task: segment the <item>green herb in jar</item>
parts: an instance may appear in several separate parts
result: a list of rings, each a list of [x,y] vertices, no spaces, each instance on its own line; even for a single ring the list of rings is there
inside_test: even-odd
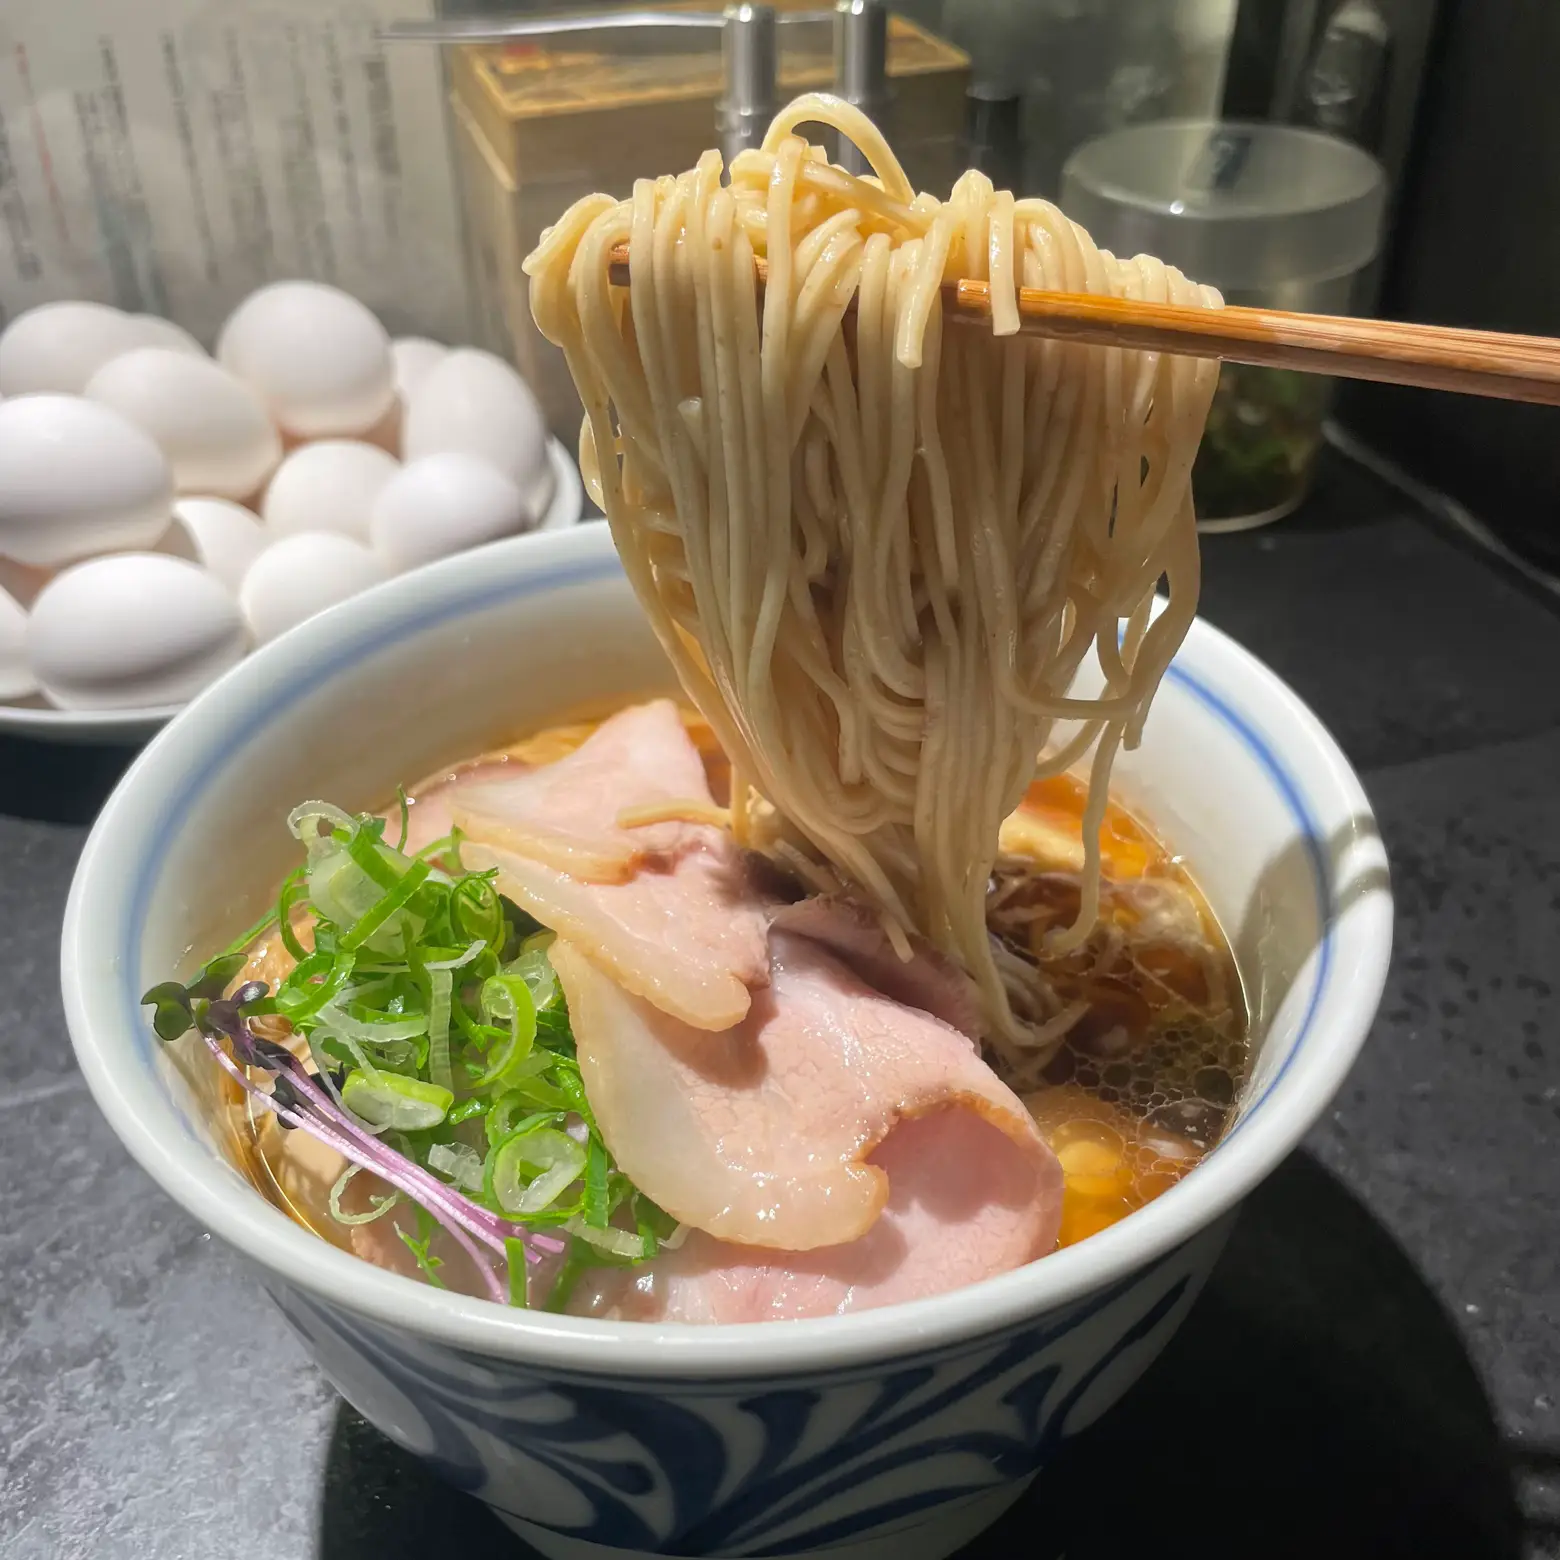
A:
[[[1331,379],[1292,371],[1227,363],[1223,366],[1193,473],[1194,498],[1199,521],[1221,521],[1282,512],[1297,506],[1306,491],[1331,393]]]

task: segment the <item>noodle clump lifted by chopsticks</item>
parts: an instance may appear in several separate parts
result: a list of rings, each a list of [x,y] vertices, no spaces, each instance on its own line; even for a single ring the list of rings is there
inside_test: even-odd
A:
[[[876,127],[837,98],[800,97],[776,118],[761,149],[738,155],[725,182],[718,152],[681,176],[639,181],[630,200],[588,196],[563,216],[526,262],[538,328],[564,350],[586,410],[580,456],[632,583],[678,673],[733,761],[732,821],[740,838],[779,855],[816,887],[843,886],[872,899],[898,942],[915,930],[960,962],[980,986],[990,1043],[1012,1069],[1031,1071],[1065,1030],[1066,1014],[1033,966],[987,935],[985,904],[1002,822],[1034,779],[1090,759],[1083,905],[1057,951],[1086,937],[1097,911],[1098,837],[1115,752],[1136,742],[1158,682],[1194,617],[1200,576],[1189,475],[1217,377],[1218,363],[1019,336],[1018,286],[1212,307],[1220,298],[1155,259],[1116,260],[1052,205],[999,191],[978,171],[962,175],[946,203],[913,191]],[[944,325],[941,285],[964,276],[991,282],[992,328]],[[793,132],[804,123],[837,128],[867,155],[877,178],[854,178]],[[1097,696],[1070,697],[1074,675],[1092,649],[1104,678]],[[630,287],[613,285],[610,251],[629,243]],[[1162,579],[1169,603],[1150,610]]]

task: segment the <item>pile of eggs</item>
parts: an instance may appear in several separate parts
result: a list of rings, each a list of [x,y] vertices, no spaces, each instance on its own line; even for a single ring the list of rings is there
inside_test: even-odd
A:
[[[0,701],[42,700],[64,710],[130,709],[183,703],[247,652],[313,614],[402,570],[535,526],[553,498],[555,481],[542,414],[524,381],[497,356],[414,338],[394,341],[362,302],[326,284],[288,280],[255,291],[226,320],[213,358],[186,332],[164,320],[85,302],[49,303],[18,316],[0,335]]]

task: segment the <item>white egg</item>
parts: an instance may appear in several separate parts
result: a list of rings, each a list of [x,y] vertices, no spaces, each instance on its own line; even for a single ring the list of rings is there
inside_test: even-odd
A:
[[[527,507],[518,487],[502,471],[476,456],[455,452],[425,456],[403,467],[381,490],[373,506],[370,533],[373,547],[391,570],[400,571],[530,528],[537,518]]]
[[[332,531],[366,542],[369,538],[372,507],[382,489],[400,468],[398,462],[382,448],[359,441],[331,440],[302,446],[289,453],[277,470],[262,500],[261,513],[268,529],[277,536],[317,531]]]
[[[156,315],[138,314],[130,317],[137,330],[137,345],[161,347],[204,359],[209,356],[202,344],[192,335],[174,322]]]
[[[367,547],[345,536],[329,532],[306,532],[282,538],[266,549],[250,567],[240,591],[240,604],[256,643],[266,642],[312,616],[388,578],[386,567]]]
[[[94,374],[86,389],[87,398],[114,408],[149,434],[168,457],[178,490],[232,498],[248,497],[258,491],[281,461],[281,440],[257,394],[212,360],[163,347],[143,347],[115,357]]]
[[[0,701],[10,701],[26,697],[38,691],[38,684],[29,661],[26,648],[27,612],[11,595],[0,589]]]
[[[256,390],[267,403],[274,419],[285,431],[306,438],[352,436],[375,426],[395,399],[394,365],[388,335],[376,317],[359,301],[336,288],[315,282],[291,281],[272,284],[250,295],[226,322],[218,339],[217,356],[225,367]]]
[[[452,350],[422,381],[408,401],[402,436],[402,456],[409,462],[430,454],[454,452],[473,454],[489,461],[514,480],[532,514],[542,515],[552,497],[554,477],[547,453],[547,431],[540,407],[519,373],[495,355],[472,348]]]
[[[204,568],[176,557],[137,552],[98,557],[61,572],[39,595],[28,620],[26,642],[30,661],[46,697],[64,709],[104,709],[177,704],[187,700],[242,658],[248,642],[243,620],[232,593]]]
[[[170,321],[152,315],[131,315],[103,303],[64,301],[40,305],[19,315],[0,335],[0,396],[40,393],[82,394],[90,377],[106,362],[138,347],[157,345],[197,356],[206,356],[202,347],[190,334]]]
[[[174,527],[187,541],[196,559],[225,585],[236,593],[253,562],[265,549],[270,539],[256,515],[241,505],[220,498],[188,497],[179,499],[173,506]]]
[[[0,393],[7,397],[44,392],[79,394],[99,365],[140,343],[134,319],[118,309],[96,303],[63,301],[40,305],[17,316],[0,335]]]
[[[394,340],[391,347],[394,364],[396,388],[403,400],[408,400],[429,373],[448,356],[450,349],[428,338],[407,337]]]
[[[168,461],[151,437],[114,409],[75,396],[42,394],[16,397],[0,403],[0,553],[27,566],[48,567],[102,552],[153,547],[169,523],[174,484]]]

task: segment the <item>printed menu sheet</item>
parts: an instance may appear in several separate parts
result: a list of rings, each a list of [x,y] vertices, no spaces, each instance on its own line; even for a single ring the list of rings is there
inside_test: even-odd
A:
[[[171,317],[209,342],[228,311],[253,287],[288,276],[326,280],[362,297],[395,332],[464,340],[468,322],[460,226],[449,156],[440,59],[429,44],[382,43],[376,31],[385,21],[431,14],[429,0],[371,0],[335,5],[306,0],[11,0],[0,8],[0,321],[45,300],[77,296]]]

